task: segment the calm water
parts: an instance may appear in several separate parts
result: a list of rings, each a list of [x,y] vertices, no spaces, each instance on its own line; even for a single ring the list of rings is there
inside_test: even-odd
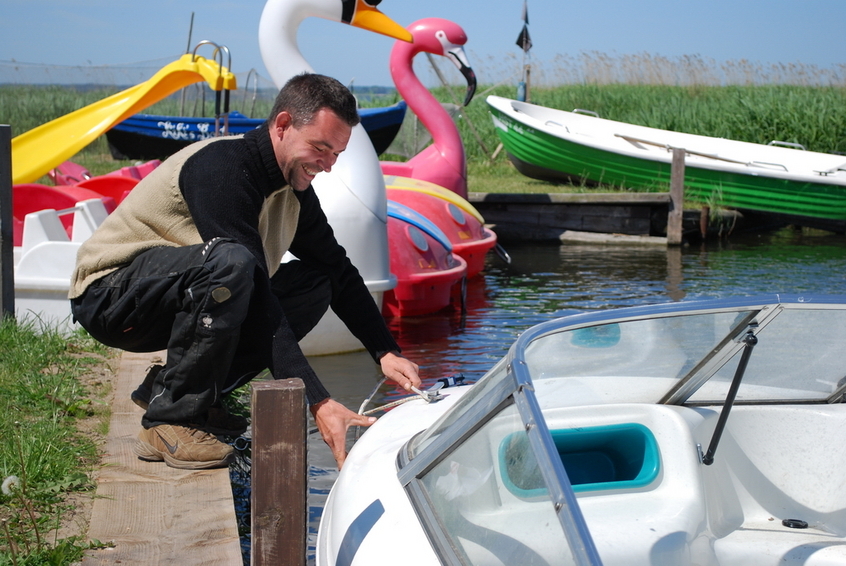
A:
[[[818,293],[846,295],[846,237],[817,232],[783,231],[735,236],[728,240],[710,242],[700,246],[679,248],[582,245],[513,245],[506,247],[513,260],[508,266],[491,254],[485,272],[468,284],[466,317],[457,312],[390,321],[391,327],[406,356],[420,364],[424,385],[446,375],[462,373],[470,380],[478,380],[503,355],[519,333],[535,324],[578,311],[696,299],[775,293]],[[335,398],[355,411],[370,394],[380,377],[378,370],[366,353],[311,358],[312,365]],[[312,435],[309,445],[309,526],[310,564],[322,506],[337,475],[333,458],[317,434]],[[383,385],[373,402],[381,405],[397,393],[391,388]]]

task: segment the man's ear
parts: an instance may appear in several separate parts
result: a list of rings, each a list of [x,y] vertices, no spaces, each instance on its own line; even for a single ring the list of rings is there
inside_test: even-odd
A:
[[[274,130],[279,137],[281,138],[286,130],[292,125],[293,120],[291,114],[286,111],[281,111],[276,117],[274,124]]]

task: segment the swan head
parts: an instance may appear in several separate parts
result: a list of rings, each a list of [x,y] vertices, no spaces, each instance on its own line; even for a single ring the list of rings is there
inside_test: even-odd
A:
[[[413,23],[407,28],[413,37],[413,44],[411,48],[415,54],[419,52],[425,52],[446,57],[455,65],[465,78],[468,85],[463,106],[467,106],[474,96],[477,83],[475,74],[469,64],[463,47],[467,41],[466,34],[459,24],[440,18],[424,18]]]
[[[342,5],[341,22],[408,42],[414,41],[411,33],[376,8],[382,0],[340,0]]]
[[[277,87],[281,88],[288,78],[300,73],[314,71],[299,51],[296,37],[299,26],[307,17],[317,17],[350,25],[385,35],[406,42],[413,41],[410,32],[376,8],[381,0],[267,0],[259,22],[259,42],[262,58],[268,71]]]

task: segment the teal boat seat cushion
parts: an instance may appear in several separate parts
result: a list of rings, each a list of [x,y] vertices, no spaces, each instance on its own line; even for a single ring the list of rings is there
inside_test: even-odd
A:
[[[647,427],[638,423],[623,423],[610,425],[569,429],[555,429],[550,432],[562,463],[575,492],[635,489],[650,485],[657,477],[660,470],[660,455],[655,437]],[[531,499],[546,495],[546,489],[536,459],[528,454],[529,444],[527,436],[521,432],[508,435],[500,444],[498,457],[503,482],[509,491],[520,498]]]

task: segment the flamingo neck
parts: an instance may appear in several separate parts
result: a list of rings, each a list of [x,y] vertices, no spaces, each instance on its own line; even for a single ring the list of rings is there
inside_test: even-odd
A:
[[[415,55],[421,51],[414,49],[414,44],[397,42],[391,54],[390,67],[392,78],[399,93],[424,126],[432,136],[433,144],[439,153],[452,162],[458,171],[464,170],[459,166],[464,162],[464,154],[463,145],[456,126],[450,116],[437,100],[415,75],[412,62]]]

